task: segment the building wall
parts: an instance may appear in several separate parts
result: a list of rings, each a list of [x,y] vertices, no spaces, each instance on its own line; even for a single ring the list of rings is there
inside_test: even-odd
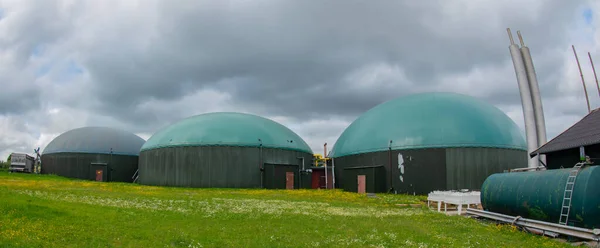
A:
[[[345,168],[343,173],[344,177],[344,191],[354,192],[358,191],[358,175],[364,175],[366,180],[365,183],[365,191],[368,193],[386,192],[387,190],[386,185],[384,180],[380,180],[381,178],[385,178],[385,170],[384,166],[376,166],[372,167],[366,166],[368,167],[357,167]]]
[[[376,166],[384,166],[383,178],[377,179],[384,182],[386,191],[390,189],[390,185],[394,185],[394,192],[399,193],[428,192],[432,188],[445,188],[446,182],[445,157],[445,153],[444,149],[415,149],[413,150],[391,151],[391,170],[390,167],[390,152],[386,151],[360,154],[335,158],[336,187],[343,188],[348,188],[343,184],[347,182],[344,178],[345,168],[353,167]],[[403,161],[404,173],[401,173],[399,162],[399,156],[401,156]]]
[[[486,178],[492,174],[499,173],[509,169],[524,168],[528,166],[527,152],[522,150],[489,148],[447,148],[446,151],[446,189],[451,190],[468,189],[475,190],[479,190]]]
[[[479,189],[484,180],[491,174],[514,168],[522,168],[527,166],[527,152],[519,150],[490,148],[436,148],[432,149],[391,150],[391,167],[390,163],[390,152],[374,152],[335,158],[336,188],[348,188],[343,184],[350,182],[344,178],[345,174],[344,169],[350,167],[377,166],[382,165],[384,169],[383,177],[377,180],[385,182],[387,192],[392,184],[394,193],[426,194],[434,190],[471,189]]]
[[[107,154],[73,153],[54,153],[52,154],[45,154],[41,156],[42,163],[41,174],[54,174],[65,177],[91,180],[95,180],[95,170],[92,169],[92,163],[108,163],[106,181],[133,182],[132,177],[137,169],[138,167],[138,156],[113,155]]]
[[[196,187],[250,188],[261,188],[260,149],[256,147],[210,146],[189,147],[171,147],[142,151],[140,155],[140,174],[139,183],[149,185]],[[305,166],[308,170],[313,155],[304,152],[267,148],[262,148],[262,161],[265,165],[265,176],[278,174],[273,172],[285,167],[284,172],[293,167],[295,172],[295,181],[298,180],[299,170],[302,166],[302,160],[297,157],[304,157]],[[279,178],[262,180],[262,184],[278,188],[281,181]],[[311,179],[307,176],[303,178]]]
[[[573,167],[576,163],[580,162],[579,148],[571,148],[573,149],[568,149],[554,152],[546,154],[546,160],[548,169],[569,168]],[[595,144],[597,145],[586,146],[585,151],[586,155],[590,157],[595,164],[600,164],[600,144]]]

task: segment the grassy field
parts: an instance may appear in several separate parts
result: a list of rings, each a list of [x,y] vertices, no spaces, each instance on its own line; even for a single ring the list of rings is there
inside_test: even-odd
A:
[[[423,208],[400,207],[395,204],[421,202],[425,197],[380,194],[375,198],[339,191],[287,190],[196,189],[154,187],[120,183],[102,183],[67,179],[49,175],[10,174],[0,171],[0,247],[570,247],[565,244],[550,239],[521,232],[510,226],[492,224],[457,216],[448,216]]]

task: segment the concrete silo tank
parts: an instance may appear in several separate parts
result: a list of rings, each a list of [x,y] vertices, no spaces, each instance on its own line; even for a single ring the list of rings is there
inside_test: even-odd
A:
[[[426,194],[434,190],[452,190],[465,189],[478,190],[483,182],[489,175],[509,169],[527,167],[527,147],[519,127],[501,110],[482,100],[462,94],[437,92],[438,93],[424,93],[404,96],[382,103],[367,111],[358,118],[340,135],[329,156],[334,158],[336,181],[336,187],[356,192],[358,180],[366,178],[366,192],[387,192],[417,194]]]
[[[230,112],[215,112],[189,117],[156,132],[142,147],[140,157],[140,184],[152,185],[194,187],[243,188],[265,188],[310,187],[310,176],[303,171],[303,164],[308,170],[312,157],[312,151],[302,138],[286,127],[272,120],[255,115]]]
[[[135,173],[138,167],[138,156],[141,148],[145,141],[137,135],[125,131],[107,127],[83,127],[68,131],[54,138],[44,149],[41,156],[42,164],[41,172],[44,174],[53,174],[73,178],[101,181],[109,181],[132,182],[132,177]]]

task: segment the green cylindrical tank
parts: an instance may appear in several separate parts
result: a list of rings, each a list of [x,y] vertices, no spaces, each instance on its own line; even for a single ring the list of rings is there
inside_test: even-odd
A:
[[[484,182],[481,189],[481,202],[484,210],[494,212],[555,223],[559,222],[566,182],[572,169],[557,169],[553,170],[522,172],[500,173],[491,175]],[[581,168],[575,182],[570,211],[568,221],[570,225],[586,228],[600,228],[600,166],[587,166]]]

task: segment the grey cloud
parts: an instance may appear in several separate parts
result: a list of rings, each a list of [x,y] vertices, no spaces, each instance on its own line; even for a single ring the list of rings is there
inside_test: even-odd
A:
[[[66,13],[71,13],[81,11],[81,4],[74,3],[67,5],[63,5],[59,6],[56,2],[45,1],[43,2],[36,2],[33,4],[25,2],[12,9],[3,11],[3,17],[0,22],[8,27],[7,32],[0,40],[0,44],[3,50],[11,50],[16,60],[12,63],[20,69],[24,67],[28,62],[29,57],[35,52],[43,52],[44,47],[59,42],[64,34],[71,31],[71,27],[72,16]],[[58,8],[64,8],[62,11]]]
[[[21,114],[31,109],[39,108],[40,104],[40,97],[41,93],[39,89],[32,84],[33,78],[31,77],[21,77],[18,75],[8,75],[0,75],[0,116],[6,114]],[[8,74],[7,70],[0,69],[0,73],[4,72]]]
[[[229,110],[248,111],[267,116],[285,116],[299,125],[314,125],[300,130],[309,140],[327,136],[324,132],[341,132],[342,126],[326,130],[328,123],[309,124],[311,120],[322,120],[328,117],[349,122],[365,111],[384,101],[406,94],[434,90],[457,91],[481,97],[494,104],[512,106],[521,103],[509,53],[506,27],[522,31],[526,42],[532,50],[546,108],[559,108],[567,114],[581,114],[576,101],[569,100],[559,88],[565,76],[564,57],[560,50],[570,47],[567,32],[584,1],[528,1],[518,5],[502,2],[440,1],[404,1],[365,2],[361,1],[328,2],[280,1],[251,2],[243,1],[182,1],[177,3],[147,1],[143,6],[117,11],[94,8],[94,3],[72,5],[66,13],[55,3],[30,7],[11,26],[13,30],[40,30],[29,34],[19,34],[1,44],[10,44],[24,62],[38,44],[60,47],[85,69],[85,74],[63,86],[52,86],[58,81],[57,77],[39,83],[45,86],[43,95],[32,96],[42,102],[42,109],[67,106],[89,113],[84,123],[112,125],[134,132],[152,133],[157,129],[181,118],[207,111]],[[445,79],[466,77],[478,68],[486,73],[468,80],[468,85],[458,89],[451,84],[441,85]],[[7,111],[24,111],[41,106],[34,104],[29,109],[0,104],[0,114]],[[228,97],[197,93],[204,91],[224,92]]]
[[[434,6],[402,2],[361,4],[355,1],[344,5],[315,5],[303,2],[278,2],[263,6],[237,4],[196,2],[189,5],[167,5],[158,7],[160,20],[152,33],[112,34],[120,40],[133,34],[150,39],[144,49],[135,49],[132,43],[124,46],[102,44],[83,60],[96,83],[94,89],[102,100],[101,109],[107,114],[115,114],[132,122],[156,122],[159,117],[136,112],[138,105],[150,99],[173,100],[187,94],[191,89],[210,88],[225,90],[233,96],[231,104],[235,104],[265,108],[273,115],[280,114],[305,119],[331,114],[355,116],[382,102],[401,95],[428,90],[450,73],[466,73],[474,67],[500,66],[510,59],[505,27],[523,30],[527,44],[532,47],[537,64],[541,82],[545,83],[544,93],[550,97],[557,95],[549,86],[558,83],[551,73],[558,70],[561,62],[544,63],[541,54],[564,44],[566,27],[578,8],[577,3],[561,1],[545,2],[540,8],[518,9],[502,6],[492,21],[464,18],[464,21],[446,23],[442,2]],[[352,91],[346,88],[348,74],[374,63],[384,63],[402,68],[405,73],[404,81],[390,80],[391,90],[383,92],[376,87],[367,87]],[[498,82],[496,75],[490,75],[489,83],[482,82],[482,87],[489,87],[491,92],[486,98],[493,103],[520,102],[513,71]],[[515,85],[504,91],[493,91],[494,84],[508,84]],[[431,28],[430,22],[439,22],[440,29]],[[530,10],[534,10],[538,13],[533,19]],[[238,78],[225,83],[218,83],[230,78]],[[441,28],[454,31],[450,35]]]
[[[6,151],[18,152],[24,152],[28,153],[32,152],[34,148],[31,145],[35,138],[30,134],[35,134],[35,131],[28,127],[26,119],[9,118],[0,116],[0,160],[5,160],[9,153],[6,153]],[[9,129],[12,133],[8,133]]]

